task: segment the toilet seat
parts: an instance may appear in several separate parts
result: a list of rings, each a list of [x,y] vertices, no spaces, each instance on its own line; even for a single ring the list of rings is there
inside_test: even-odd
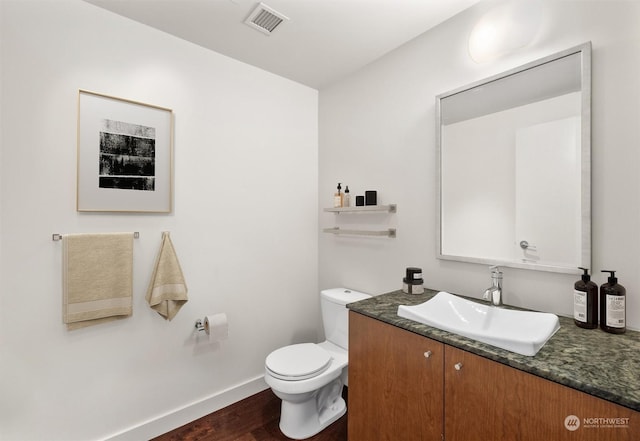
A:
[[[287,346],[276,350],[267,356],[265,363],[266,368],[273,377],[283,380],[291,380],[289,381],[303,380],[315,377],[328,369],[332,360],[331,354],[317,344],[309,343],[303,343]]]

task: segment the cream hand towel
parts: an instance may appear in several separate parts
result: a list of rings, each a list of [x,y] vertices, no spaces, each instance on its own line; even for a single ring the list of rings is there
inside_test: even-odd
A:
[[[63,255],[63,319],[69,330],[76,329],[132,315],[133,255],[133,233],[113,233],[111,234],[80,234],[64,235],[62,239]]]
[[[152,309],[156,311],[166,319],[172,320],[180,309],[188,300],[187,294],[188,290],[183,275],[178,259],[168,232],[164,232],[160,249],[153,272],[148,290],[146,295],[146,299]]]

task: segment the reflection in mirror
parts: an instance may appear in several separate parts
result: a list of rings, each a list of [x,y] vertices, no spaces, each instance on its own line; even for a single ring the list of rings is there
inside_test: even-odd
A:
[[[436,100],[438,135],[438,207],[439,258],[559,272],[576,273],[579,266],[590,267],[590,42],[580,46],[525,65],[505,73],[438,96]]]

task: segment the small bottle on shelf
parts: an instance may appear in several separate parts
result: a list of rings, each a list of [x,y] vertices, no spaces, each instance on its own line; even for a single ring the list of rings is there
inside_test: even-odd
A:
[[[344,207],[350,207],[350,194],[348,185],[347,185],[343,196],[342,205]]]
[[[339,183],[338,182],[337,191],[334,195],[334,206],[335,208],[342,207],[343,205],[343,195],[341,191],[342,187],[341,188],[341,183]]]

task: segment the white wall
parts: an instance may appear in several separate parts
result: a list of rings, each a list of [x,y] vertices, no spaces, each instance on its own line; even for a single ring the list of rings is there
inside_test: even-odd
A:
[[[396,239],[345,238],[323,235],[320,239],[320,286],[342,285],[365,291],[381,293],[401,288],[405,266],[422,266],[426,286],[479,298],[490,282],[488,267],[480,265],[436,260],[435,174],[435,96],[439,94],[590,40],[593,44],[592,151],[592,226],[594,279],[599,285],[607,280],[600,270],[615,269],[628,294],[627,317],[629,327],[640,329],[640,233],[639,141],[640,98],[640,3],[623,1],[558,1],[546,3],[544,17],[535,40],[529,46],[491,62],[476,64],[468,56],[467,39],[474,25],[492,4],[482,3],[460,14],[320,93],[320,157],[319,206],[329,206],[336,182],[348,183],[351,189],[378,189],[384,201],[398,204]],[[578,276],[506,268],[503,273],[506,303],[568,315],[572,314],[572,287]],[[321,213],[321,226],[333,225],[335,214]],[[382,218],[370,220],[372,226],[389,221]]]
[[[262,377],[265,356],[273,349],[294,342],[315,340],[319,337],[317,180],[318,168],[317,91],[161,33],[78,0],[32,1],[0,1],[2,54],[1,216],[0,373],[0,438],[10,440],[98,440],[122,433],[119,439],[147,439],[265,388]],[[171,108],[175,114],[175,203],[172,215],[78,213],[75,209],[77,95],[80,88]],[[51,241],[51,233],[105,232],[140,231],[140,238],[134,242],[134,315],[127,319],[69,333],[61,321],[61,243]],[[189,301],[169,323],[147,306],[144,297],[163,230],[170,230],[189,288]],[[215,312],[228,313],[230,338],[217,346],[194,334],[194,320]]]

